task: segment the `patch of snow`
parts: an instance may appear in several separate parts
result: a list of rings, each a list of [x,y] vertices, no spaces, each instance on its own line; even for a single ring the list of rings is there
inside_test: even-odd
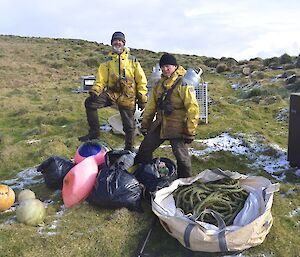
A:
[[[300,207],[299,207],[295,209],[288,213],[290,214],[286,215],[291,218],[296,216],[300,216]]]
[[[100,126],[100,130],[106,132],[108,132],[112,130],[112,126],[109,124],[104,124]]]
[[[276,118],[276,121],[280,122],[278,123],[286,122],[288,121],[289,113],[289,108],[287,107],[282,109],[281,109],[278,114]]]
[[[241,73],[237,73],[231,72],[232,73],[228,73],[224,74],[224,77],[231,78],[239,78],[243,75]]]
[[[63,215],[66,209],[63,204],[60,207],[61,209],[55,213],[54,218],[54,219],[47,227],[45,224],[37,229],[37,232],[41,235],[45,237],[57,235],[58,234],[57,230],[56,232],[57,226],[60,221],[60,219]],[[59,191],[58,189],[57,191]]]
[[[242,84],[238,83],[234,84],[231,85],[231,88],[235,90],[241,90],[245,92],[248,92],[254,89],[261,88],[261,86],[260,82],[256,81],[254,81],[248,84]]]
[[[2,223],[1,222],[0,227],[4,227],[6,225],[16,224],[17,223],[16,219],[16,215],[12,215],[14,216],[11,216]]]
[[[207,148],[203,150],[197,150],[193,148],[189,149],[191,155],[200,156],[204,156],[212,152],[224,151],[228,151],[235,155],[247,155],[248,158],[253,161],[249,166],[253,168],[259,168],[264,170],[270,174],[272,174],[277,171],[290,168],[289,163],[287,160],[287,152],[279,147],[278,145],[265,145],[260,143],[258,138],[253,138],[247,139],[248,143],[245,143],[246,140],[241,138],[241,135],[236,138],[228,133],[222,133],[222,134],[214,138],[207,139],[203,140],[195,140],[195,142],[199,142],[207,146]],[[274,175],[276,178],[281,180],[285,178],[284,172],[279,177]],[[264,154],[269,151],[267,150],[272,150],[272,155],[268,155]]]
[[[15,189],[23,189],[27,187],[25,186],[36,184],[43,183],[44,179],[43,178],[34,166],[33,168],[29,168],[22,171],[17,174],[15,178],[8,180],[3,180],[2,183],[6,184],[12,188]]]
[[[236,90],[241,88],[242,87],[240,83],[235,83],[237,84],[232,84],[231,87],[232,89]]]
[[[42,141],[39,139],[30,139],[32,140],[27,140],[26,143],[29,144],[39,143]]]
[[[50,204],[54,203],[54,201],[50,199],[46,199],[48,200],[44,200],[43,203],[45,208],[47,208]]]
[[[195,140],[195,142],[200,142],[208,146],[209,147],[203,150],[199,150],[191,149],[191,153],[194,155],[204,155],[208,153],[220,151],[229,151],[237,155],[243,154],[247,154],[249,150],[248,149],[248,148],[243,145],[243,141],[241,139],[235,138],[234,138],[227,133],[224,133],[214,138],[202,140]]]

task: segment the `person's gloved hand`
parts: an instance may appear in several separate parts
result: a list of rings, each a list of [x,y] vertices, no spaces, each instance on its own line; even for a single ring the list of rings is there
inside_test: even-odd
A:
[[[145,106],[145,103],[142,103],[138,101],[137,103],[138,107],[138,108],[140,111],[144,110]]]
[[[192,138],[185,138],[184,141],[186,144],[191,144],[192,143],[194,139]]]
[[[90,91],[89,93],[92,100],[95,100],[97,98],[97,94],[94,92]]]
[[[184,142],[187,144],[191,144],[193,141],[195,136],[193,135],[184,135]]]
[[[140,129],[140,130],[143,136],[146,136],[147,134],[147,129],[143,128]]]

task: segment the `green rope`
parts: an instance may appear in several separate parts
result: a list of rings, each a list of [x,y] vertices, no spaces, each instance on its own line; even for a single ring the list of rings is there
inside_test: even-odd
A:
[[[195,214],[199,216],[198,220],[216,225],[218,225],[214,217],[209,213],[202,213],[206,209],[211,209],[221,216],[227,226],[232,224],[235,217],[242,209],[249,193],[240,186],[239,180],[225,178],[220,180],[204,183],[198,180],[192,184],[179,187],[173,193],[177,208],[181,209],[186,214]]]

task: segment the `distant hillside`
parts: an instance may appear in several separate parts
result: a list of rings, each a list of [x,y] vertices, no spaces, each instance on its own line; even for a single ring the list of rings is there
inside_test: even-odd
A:
[[[0,74],[2,81],[0,88],[17,89],[28,93],[37,89],[47,91],[47,84],[60,89],[70,90],[80,86],[79,81],[81,75],[95,75],[99,64],[110,50],[111,46],[83,40],[73,39],[34,38],[0,35]],[[204,71],[202,78],[209,83],[210,118],[212,122],[215,114],[217,118],[220,113],[215,112],[219,107],[221,102],[225,101],[228,107],[240,109],[240,104],[260,103],[258,107],[272,103],[269,108],[276,105],[287,106],[289,93],[300,91],[299,74],[300,58],[287,55],[265,59],[257,58],[237,62],[235,59],[223,57],[219,59],[211,57],[175,54],[179,63],[185,67],[201,67]],[[139,59],[145,72],[148,77],[162,54],[142,49],[131,49],[132,54]],[[225,130],[224,122],[218,131]],[[82,111],[82,103],[78,103],[81,111]],[[279,110],[275,112],[281,113],[285,111]],[[241,114],[241,120],[245,117]]]
[[[64,39],[24,37],[4,35],[0,35],[0,73],[1,77],[5,82],[0,87],[13,87],[43,81],[59,79],[62,75],[73,79],[77,79],[83,75],[95,74],[99,64],[110,50],[111,46],[83,40],[73,39]],[[179,63],[186,68],[199,66],[206,71],[210,71],[214,70],[219,73],[226,72],[241,72],[244,67],[249,67],[252,71],[256,70],[275,69],[291,69],[300,67],[300,58],[290,56],[286,54],[279,57],[268,58],[264,60],[260,58],[255,58],[238,62],[233,58],[227,58],[223,57],[219,59],[211,57],[178,54],[174,53]],[[140,49],[131,49],[132,54],[136,56],[141,62],[147,76],[149,76],[153,68],[158,61],[162,53],[156,53],[151,51]]]
[[[2,75],[10,81],[11,76],[15,76],[25,70],[31,74],[22,74],[24,78],[29,76],[33,78],[35,74],[45,77],[49,76],[49,72],[54,69],[58,72],[63,71],[70,75],[77,76],[76,72],[87,73],[94,73],[99,64],[110,50],[111,46],[83,40],[71,39],[38,38],[0,35],[0,61]],[[234,71],[246,65],[250,66],[253,70],[258,68],[263,70],[263,67],[290,69],[300,67],[300,58],[290,56],[286,54],[279,57],[268,58],[264,60],[260,58],[254,58],[249,60],[237,61],[233,58],[229,58],[223,57],[219,59],[211,57],[179,54],[174,53],[180,64],[186,68],[196,66],[200,66],[205,69],[217,68],[218,72],[229,71]],[[131,49],[132,54],[136,56],[141,62],[147,76],[158,61],[162,53],[156,53],[151,51],[140,49]]]

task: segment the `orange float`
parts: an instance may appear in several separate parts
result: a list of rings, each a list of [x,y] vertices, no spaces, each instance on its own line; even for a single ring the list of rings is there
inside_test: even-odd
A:
[[[0,185],[0,211],[3,211],[9,209],[13,204],[15,200],[15,194],[13,190],[9,186],[5,185]]]
[[[94,156],[89,156],[76,165],[68,172],[63,181],[63,185],[62,194],[63,201],[66,208],[69,208],[83,200],[89,195],[92,189],[96,182],[96,178],[98,173],[98,166]]]

